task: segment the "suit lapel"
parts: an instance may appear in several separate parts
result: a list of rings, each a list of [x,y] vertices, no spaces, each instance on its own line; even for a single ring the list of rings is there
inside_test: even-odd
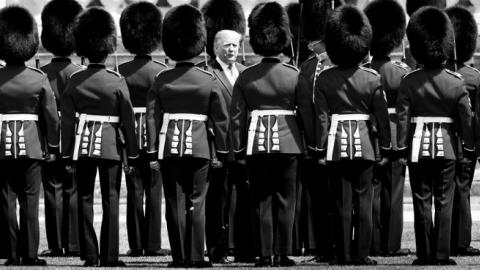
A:
[[[227,78],[220,65],[216,60],[215,62],[215,66],[213,66],[213,71],[216,76],[225,87],[230,95],[232,95],[233,87],[230,82]]]

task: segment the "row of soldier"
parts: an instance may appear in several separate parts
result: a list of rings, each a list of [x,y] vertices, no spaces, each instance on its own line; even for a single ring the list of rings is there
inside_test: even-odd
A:
[[[213,262],[226,263],[229,203],[233,184],[237,191],[235,238],[235,260],[252,263],[257,256],[256,266],[294,266],[291,259],[295,214],[300,178],[310,178],[313,209],[318,261],[328,260],[335,264],[375,265],[369,253],[391,256],[406,254],[401,248],[402,205],[405,168],[408,163],[414,205],[417,264],[455,264],[450,258],[450,245],[456,254],[478,255],[478,251],[470,247],[469,189],[475,164],[472,107],[480,73],[464,64],[475,50],[477,29],[472,14],[460,7],[452,7],[445,12],[428,1],[406,1],[410,19],[407,27],[403,8],[394,0],[374,0],[362,11],[341,1],[302,1],[302,31],[315,55],[303,64],[300,71],[280,61],[280,56],[291,47],[291,32],[287,12],[276,2],[261,3],[253,9],[248,19],[250,43],[255,53],[263,57],[260,63],[247,68],[235,62],[246,25],[241,7],[237,1],[209,1],[200,11],[189,5],[174,7],[163,19],[156,6],[146,2],[130,4],[121,15],[120,24],[125,48],[135,55],[134,60],[120,65],[117,73],[106,68],[104,62],[116,48],[116,29],[111,16],[102,8],[83,9],[74,1],[51,0],[42,13],[42,45],[56,57],[40,71],[25,66],[24,62],[35,55],[39,41],[35,21],[25,9],[13,5],[0,10],[0,57],[7,65],[0,70],[1,172],[1,210],[8,226],[6,265],[46,265],[45,261],[37,258],[38,240],[38,201],[40,182],[44,180],[47,234],[51,255],[78,254],[87,266],[124,266],[118,258],[119,240],[118,204],[122,167],[127,179],[127,221],[130,255],[162,255],[160,236],[162,181],[164,186],[167,225],[172,257],[171,267],[208,267]],[[103,217],[99,249],[93,225],[93,189],[98,169],[102,196]],[[411,73],[405,64],[390,61],[388,55],[402,43],[406,30],[411,54],[420,68]],[[150,55],[161,43],[167,57],[177,62],[173,69],[152,60]],[[72,64],[69,56],[74,52],[90,61],[87,68]],[[204,51],[205,44],[211,59],[196,66],[192,60]],[[435,198],[435,223],[431,219],[432,193]],[[453,196],[460,216],[452,219]],[[20,203],[20,227],[16,218],[16,199]],[[205,229],[208,253],[210,262],[204,260]],[[63,231],[56,230],[64,217],[68,222]],[[369,54],[373,57],[367,64],[360,65]],[[143,192],[147,197],[143,214]]]

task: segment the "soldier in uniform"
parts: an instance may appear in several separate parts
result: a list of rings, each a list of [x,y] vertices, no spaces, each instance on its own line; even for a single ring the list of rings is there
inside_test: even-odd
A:
[[[158,74],[152,87],[147,96],[147,140],[152,169],[159,168],[158,159],[161,163],[166,203],[166,220],[173,260],[168,266],[173,267],[211,267],[213,263],[204,261],[205,200],[209,184],[208,177],[211,156],[217,156],[220,161],[225,158],[229,150],[227,146],[228,112],[221,90],[217,86],[214,75],[194,65],[193,58],[197,56],[204,50],[206,42],[206,33],[203,16],[199,10],[189,5],[180,5],[170,10],[165,16],[162,35],[162,45],[167,56],[177,62],[175,68],[165,70]],[[214,142],[209,143],[208,127],[211,127],[214,135]],[[215,145],[216,153],[212,151],[211,145]]]
[[[25,66],[25,62],[34,56],[38,49],[39,41],[37,26],[33,17],[26,9],[16,6],[9,6],[0,10],[0,58],[6,62],[6,67],[0,69],[0,132],[1,136],[0,155],[0,203],[8,228],[6,242],[2,243],[8,246],[8,258],[4,265],[46,265],[46,261],[37,258],[39,239],[38,205],[43,161],[53,162],[58,151],[59,135],[59,122],[54,94],[47,77],[42,71]],[[20,227],[17,223],[17,197],[20,208]]]
[[[470,99],[472,111],[476,108],[476,96],[479,92],[480,84],[480,72],[476,69],[466,64],[472,57],[476,48],[478,31],[476,22],[473,15],[465,8],[458,6],[447,8],[446,12],[450,19],[454,28],[455,34],[455,51],[450,54],[446,67],[462,75]],[[464,159],[459,159],[457,162],[455,182],[455,190],[453,202],[453,210],[450,246],[452,255],[469,256],[480,255],[480,250],[471,247],[472,219],[470,201],[470,191],[473,180],[476,161],[475,159],[467,160],[471,162],[466,164]]]
[[[407,153],[414,210],[414,223],[417,259],[412,264],[417,265],[435,264],[442,265],[455,265],[455,261],[450,258],[450,240],[452,209],[455,184],[455,173],[456,161],[460,158],[456,147],[463,148],[463,158],[474,159],[474,142],[472,128],[472,118],[469,99],[464,83],[460,75],[445,68],[444,65],[453,46],[454,34],[452,25],[446,13],[436,7],[423,7],[412,15],[407,27],[407,33],[413,58],[424,67],[414,71],[405,76],[401,83],[397,99],[396,109],[398,118],[397,135],[398,148],[402,157],[400,161],[406,163]],[[435,219],[432,223],[432,195],[434,197]],[[457,140],[457,135],[461,135],[462,143]]]
[[[78,255],[80,250],[78,235],[78,200],[75,179],[65,171],[65,164],[62,163],[62,159],[58,159],[54,162],[47,163],[44,169],[43,181],[45,208],[45,221],[48,249],[41,253],[42,256],[62,256],[65,248],[65,255]],[[60,99],[70,75],[83,68],[73,63],[69,57],[75,50],[73,31],[75,19],[82,10],[81,5],[74,0],[54,0],[46,4],[42,12],[42,31],[41,38],[44,48],[55,55],[51,62],[40,69],[47,74],[57,103],[57,108],[60,109]]]
[[[305,135],[308,156],[304,160],[302,171],[302,177],[308,178],[304,181],[308,186],[308,191],[310,194],[312,211],[314,240],[316,248],[316,257],[313,259],[318,262],[323,262],[328,261],[333,258],[334,254],[333,247],[333,224],[332,201],[328,182],[326,166],[318,164],[315,154],[317,148],[315,139],[313,97],[314,87],[318,74],[323,70],[333,66],[325,50],[324,36],[326,23],[332,11],[343,4],[343,0],[336,0],[333,2],[329,0],[303,0],[302,24],[303,36],[308,42],[308,46],[314,54],[301,65],[298,78],[297,93],[301,99],[309,102],[304,106],[297,108],[301,114]]]
[[[358,65],[367,56],[373,32],[367,18],[357,7],[346,5],[336,9],[331,15],[326,27],[325,38],[326,50],[331,60],[337,66],[321,71],[315,83],[314,98],[316,121],[315,136],[318,156],[321,163],[327,163],[331,189],[334,202],[335,248],[337,260],[332,264],[376,265],[377,262],[368,257],[370,248],[372,228],[373,170],[375,160],[375,151],[371,136],[371,122],[376,120],[382,159],[378,161],[379,165],[386,163],[386,157],[391,148],[390,144],[390,131],[386,101],[379,75],[376,71]]]
[[[123,262],[118,260],[119,244],[119,196],[121,180],[122,162],[128,160],[129,165],[125,173],[130,173],[131,167],[138,157],[138,144],[135,134],[134,114],[125,80],[121,75],[106,68],[104,63],[108,55],[116,50],[116,34],[114,22],[110,14],[102,8],[91,7],[80,14],[74,32],[77,55],[88,58],[89,64],[87,68],[71,75],[65,91],[62,96],[61,106],[62,122],[62,152],[65,163],[66,161],[70,172],[75,165],[75,176],[78,180],[79,220],[81,258],[85,260],[85,266],[96,266],[100,255],[100,266],[110,267],[125,266]],[[100,251],[93,224],[93,197],[97,168],[99,173],[103,212],[100,245]]]
[[[167,67],[164,64],[153,60],[150,54],[157,49],[161,41],[161,24],[162,16],[158,8],[148,2],[138,2],[130,5],[125,8],[120,18],[120,25],[124,47],[136,57],[132,61],[119,65],[119,73],[125,77],[134,109],[136,125],[136,136],[141,153],[139,158],[134,165],[135,169],[132,173],[126,176],[127,188],[127,230],[130,249],[127,255],[134,256],[140,256],[144,254],[148,256],[166,255],[165,251],[161,249],[161,221],[162,179],[159,171],[150,169],[148,156],[146,152],[146,94],[153,84],[156,75]],[[143,204],[145,193],[145,213]]]
[[[228,139],[229,147],[229,153],[226,160],[221,168],[211,167],[209,181],[210,182],[206,200],[206,240],[208,255],[211,262],[218,263],[228,263],[227,256],[229,245],[229,236],[233,234],[233,241],[235,261],[242,262],[253,261],[252,243],[253,239],[251,238],[253,229],[250,192],[245,162],[235,160],[231,143],[231,134]],[[239,75],[246,67],[236,62],[246,26],[245,17],[241,5],[235,0],[210,0],[200,9],[204,15],[207,33],[207,41],[206,50],[210,57],[207,67],[208,71],[215,75],[218,89],[222,91],[222,96],[229,109],[232,97],[233,86]],[[229,226],[229,214],[233,215],[233,226]],[[229,209],[234,209],[233,214]]]
[[[304,152],[301,132],[294,111],[297,105],[295,91],[298,73],[297,68],[280,62],[279,54],[290,44],[290,34],[287,15],[282,6],[275,2],[257,4],[251,13],[249,19],[250,43],[255,53],[263,57],[260,63],[246,69],[239,77],[234,86],[231,108],[231,114],[234,151],[238,160],[246,158],[253,197],[255,226],[256,231],[254,236],[260,257],[257,267],[278,266],[292,266],[296,263],[287,257],[292,248],[292,235],[295,210],[297,171],[301,154]]]
[[[395,108],[398,91],[402,77],[410,71],[407,65],[401,62],[392,61],[389,56],[392,51],[401,45],[405,35],[406,21],[404,9],[396,0],[376,0],[369,3],[365,9],[366,14],[372,27],[373,34],[370,52],[372,59],[368,66],[380,73],[382,86],[386,96],[390,121],[390,126],[392,138],[392,153],[388,163],[383,166],[375,166],[374,171],[373,233],[371,253],[387,256],[403,256],[409,253],[409,249],[401,249],[401,243],[403,227],[403,196],[406,166],[399,163],[397,154],[396,129],[396,115]]]

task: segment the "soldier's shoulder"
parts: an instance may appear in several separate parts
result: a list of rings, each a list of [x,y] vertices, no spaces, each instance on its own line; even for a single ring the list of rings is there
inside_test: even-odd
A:
[[[122,78],[122,75],[120,73],[113,70],[107,68],[106,70],[107,72],[108,73],[116,77],[121,78]]]
[[[318,77],[323,76],[325,76],[333,73],[337,70],[337,66],[330,66],[325,68],[319,72]]]
[[[292,65],[286,63],[282,63],[282,65],[296,72],[300,71],[299,70],[298,68]]]
[[[392,66],[393,66],[406,72],[407,72],[411,69],[410,68],[406,63],[399,61],[391,61]]]
[[[450,75],[455,78],[460,80],[463,81],[463,78],[461,74],[457,72],[447,69],[445,69],[446,73]]]
[[[200,72],[200,73],[213,79],[215,79],[215,76],[210,72],[201,67],[195,66],[194,69],[195,71]]]
[[[413,70],[407,73],[403,76],[403,79],[405,79],[413,77],[419,74],[421,73],[419,72],[423,69],[419,68],[414,70]]]
[[[153,63],[154,63],[162,67],[163,68],[168,68],[168,66],[164,63],[154,59],[153,61],[152,59]]]
[[[69,79],[73,78],[83,72],[86,68],[85,66],[80,66],[81,68],[71,74],[70,75],[69,77],[71,78]]]
[[[166,74],[167,74],[173,70],[173,68],[166,68],[162,70],[156,74],[155,78],[158,78]]]
[[[367,72],[367,73],[377,77],[380,77],[380,74],[375,70],[371,68],[366,67],[361,65],[360,67],[359,65],[359,69],[364,71]]]
[[[46,72],[44,72],[40,69],[34,67],[28,66],[27,67],[31,72],[32,70],[34,74],[37,74],[43,76],[47,75],[44,73]]]
[[[464,65],[465,69],[475,74],[476,74],[480,75],[480,70],[477,69],[469,65],[465,65],[465,67]]]
[[[249,66],[246,66],[246,67],[242,73],[243,75],[243,73],[247,74],[252,71],[256,69],[256,67],[258,67],[260,63],[260,62]]]

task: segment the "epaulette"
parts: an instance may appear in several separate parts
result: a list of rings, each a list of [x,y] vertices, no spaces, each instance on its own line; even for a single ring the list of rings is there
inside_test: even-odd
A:
[[[85,70],[85,67],[81,69],[74,72],[70,75],[70,79],[71,78],[75,75]]]
[[[413,70],[404,75],[403,78],[406,78],[407,76],[411,76],[410,75],[419,71],[423,69],[419,68],[414,70]]]
[[[283,65],[292,69],[293,69],[298,72],[300,70],[298,68],[292,65],[286,63],[282,63]]]
[[[158,64],[166,68],[168,67],[166,64],[157,60],[153,60],[153,62]]]
[[[45,74],[42,70],[29,66],[26,67],[29,68],[29,69],[37,72],[41,74],[41,75],[45,75]]]
[[[376,76],[380,76],[380,74],[375,70],[370,68],[362,67],[364,66],[359,66],[359,68],[363,70],[371,73]]]
[[[116,76],[121,78],[123,76],[121,74],[113,70],[107,68],[106,71],[109,73],[116,75]]]
[[[447,73],[448,73],[456,77],[461,80],[463,80],[463,78],[461,74],[450,70],[449,69],[445,69]]]
[[[170,71],[174,69],[172,68],[167,68],[165,69],[164,69],[157,73],[158,74],[154,77],[156,78],[160,76],[162,74],[168,72],[166,71]]]
[[[469,65],[466,65],[464,66],[472,70],[477,73],[480,73],[480,70],[477,69]]]
[[[406,71],[408,71],[410,68],[406,63],[398,61],[391,61],[391,63],[397,67],[398,67],[405,70]]]

